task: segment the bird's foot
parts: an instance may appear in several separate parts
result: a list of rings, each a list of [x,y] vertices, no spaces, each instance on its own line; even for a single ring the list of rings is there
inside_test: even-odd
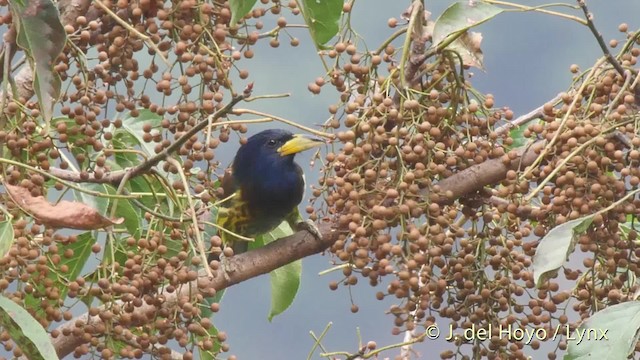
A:
[[[299,231],[307,231],[313,235],[317,240],[322,240],[323,237],[321,233],[315,223],[311,220],[307,219],[307,220],[299,222],[296,225],[296,230]]]
[[[234,271],[233,267],[231,265],[228,257],[221,253],[219,257],[220,269],[223,273],[223,275],[226,281],[230,281],[229,274]]]

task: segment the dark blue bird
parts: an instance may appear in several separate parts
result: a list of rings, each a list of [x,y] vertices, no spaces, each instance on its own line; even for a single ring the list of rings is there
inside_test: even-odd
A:
[[[295,230],[299,220],[298,206],[302,199],[304,191],[304,181],[302,168],[294,161],[295,154],[324,144],[324,140],[304,135],[295,135],[285,130],[269,129],[252,136],[240,147],[236,155],[230,172],[226,174],[222,181],[225,197],[232,196],[222,203],[218,211],[217,225],[231,232],[249,238],[271,231],[286,219]],[[246,252],[248,242],[223,230],[221,237],[225,246],[231,246],[235,254]]]

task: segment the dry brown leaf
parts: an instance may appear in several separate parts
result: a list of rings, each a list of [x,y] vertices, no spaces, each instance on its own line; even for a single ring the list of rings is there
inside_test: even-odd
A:
[[[484,70],[483,61],[483,54],[481,48],[482,37],[481,33],[477,32],[466,31],[448,47],[450,49],[460,54],[464,65],[471,66]]]
[[[79,202],[61,201],[53,206],[42,196],[33,197],[29,190],[23,187],[4,184],[7,192],[15,203],[22,209],[29,213],[44,225],[56,228],[68,228],[82,230],[93,230],[102,228],[116,224],[120,224],[124,222],[124,218],[109,219],[99,214],[97,210]]]

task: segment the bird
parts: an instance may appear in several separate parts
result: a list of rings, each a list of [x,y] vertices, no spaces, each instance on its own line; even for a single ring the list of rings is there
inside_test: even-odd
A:
[[[217,226],[228,231],[220,231],[223,246],[231,246],[234,256],[248,250],[248,242],[232,234],[236,234],[248,238],[252,238],[270,231],[286,220],[293,229],[304,228],[313,231],[308,223],[300,222],[298,207],[303,197],[305,184],[302,168],[293,160],[297,153],[317,147],[326,143],[322,138],[300,134],[294,134],[284,129],[268,129],[253,135],[238,149],[230,169],[226,171],[221,182],[225,198],[218,209]],[[217,255],[209,258],[216,259]]]

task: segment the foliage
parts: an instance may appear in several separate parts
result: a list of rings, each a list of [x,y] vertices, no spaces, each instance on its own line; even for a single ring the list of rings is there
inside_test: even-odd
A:
[[[616,353],[624,357],[637,351],[638,238],[637,228],[640,146],[636,60],[640,34],[620,25],[627,38],[615,57],[598,37],[605,56],[583,73],[573,66],[574,84],[529,116],[515,118],[511,110],[473,88],[467,70],[482,66],[481,34],[474,28],[511,9],[537,11],[581,24],[597,35],[592,19],[552,10],[489,0],[454,4],[432,21],[422,1],[412,1],[400,20],[390,19],[387,39],[371,47],[352,28],[351,13],[368,9],[357,1],[175,1],[59,2],[60,16],[50,0],[0,2],[0,23],[8,26],[2,58],[3,95],[0,101],[0,167],[4,193],[0,202],[1,341],[6,351],[37,358],[50,344],[42,333],[44,328],[59,354],[111,358],[155,357],[216,358],[229,351],[226,334],[215,323],[227,282],[214,289],[209,281],[234,275],[232,268],[253,252],[206,264],[208,251],[223,252],[214,219],[223,194],[219,179],[225,169],[215,156],[236,133],[242,141],[251,123],[277,120],[334,140],[322,162],[322,180],[313,186],[313,206],[306,208],[311,220],[332,225],[338,239],[328,249],[342,275],[328,285],[334,290],[357,285],[363,279],[376,289],[375,298],[391,301],[392,333],[405,335],[404,341],[379,348],[373,340],[354,351],[322,352],[328,358],[371,358],[396,348],[407,358],[412,344],[425,340],[434,325],[451,324],[456,339],[443,345],[442,358],[525,358],[553,348],[546,356],[594,357],[604,353],[594,342],[573,342],[571,336],[589,328],[614,328]],[[338,100],[329,107],[330,119],[317,130],[275,116],[233,106],[251,97],[250,75],[243,67],[260,41],[277,48],[287,36],[292,47],[300,44],[288,19],[298,16],[305,25],[326,71],[308,86],[311,93],[330,91]],[[272,303],[269,319],[288,309],[300,285],[300,256],[260,260],[284,266],[271,269]],[[295,231],[284,225],[256,238],[251,246],[268,248]],[[529,339],[499,336],[501,326],[535,334],[560,334]],[[489,337],[465,337],[466,330],[493,329]],[[264,22],[274,22],[275,28],[264,32]],[[253,115],[259,118],[238,120],[234,115]],[[257,261],[239,269],[251,272]],[[23,52],[26,62],[11,61]],[[588,12],[583,1],[574,10]],[[7,316],[25,310],[30,316]]]

